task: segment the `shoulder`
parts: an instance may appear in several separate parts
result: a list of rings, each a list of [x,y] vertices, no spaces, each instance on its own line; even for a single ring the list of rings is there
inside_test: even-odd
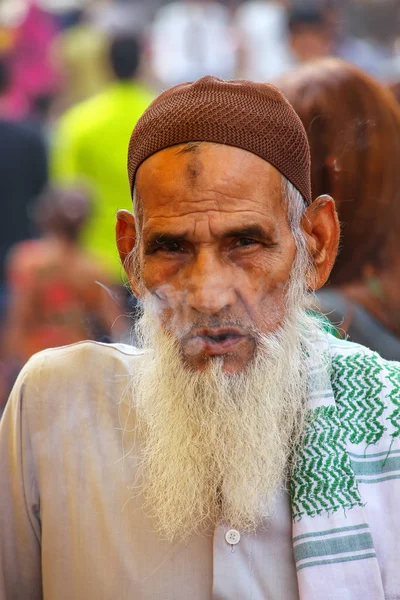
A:
[[[78,366],[81,376],[85,376],[88,369],[95,366],[123,370],[129,370],[137,355],[141,355],[143,351],[126,344],[109,344],[88,340],[84,341],[60,347],[47,349],[37,353],[29,360],[24,368],[26,370],[36,370],[39,366],[41,370],[51,370],[55,368],[61,368],[63,372],[67,373],[70,371],[76,372]]]
[[[36,411],[47,410],[49,405],[64,405],[71,408],[75,405],[88,402],[92,403],[103,402],[105,398],[112,398],[114,402],[119,403],[130,378],[130,374],[135,367],[136,360],[144,352],[133,347],[123,344],[108,344],[91,341],[85,341],[62,347],[44,350],[31,357],[22,370],[17,380],[12,396],[19,396],[23,397],[26,409]]]
[[[37,240],[33,239],[20,242],[11,247],[6,256],[5,263],[8,283],[14,287],[23,290],[26,284],[32,282],[37,275],[37,268],[48,260],[49,256],[42,244],[42,240]]]
[[[71,135],[75,135],[82,134],[91,127],[102,114],[104,110],[104,105],[107,104],[108,96],[106,91],[104,91],[90,98],[79,103],[68,110],[60,117],[58,128],[58,132],[67,132]]]
[[[40,133],[27,123],[4,120],[0,120],[0,127],[1,139],[5,141],[11,140],[17,143],[23,144],[25,150],[28,151],[32,149],[43,148],[45,147],[44,140]]]
[[[339,340],[329,335],[329,343],[331,359],[331,382],[336,404],[343,422],[347,423],[351,434],[350,441],[355,442],[363,442],[375,444],[388,436],[392,439],[400,437],[400,363],[384,359],[377,353],[364,346],[344,340]]]
[[[7,261],[14,266],[22,269],[30,267],[35,261],[37,256],[41,255],[43,246],[41,239],[29,239],[17,243],[9,249]]]
[[[375,362],[383,371],[395,368],[395,369],[400,368],[400,362],[388,360],[384,358],[377,352],[361,344],[344,339],[339,339],[327,333],[328,344],[331,356],[333,361],[354,360],[358,359],[363,362],[371,360]]]
[[[22,452],[32,457],[37,469],[39,485],[43,485],[52,470],[84,460],[84,456],[97,457],[102,453],[120,448],[120,430],[132,413],[130,405],[131,387],[130,373],[135,367],[135,362],[142,353],[134,348],[123,345],[109,345],[93,342],[82,342],[73,345],[42,351],[31,358],[21,372],[11,394],[0,423],[0,442],[11,438],[14,447],[18,443],[23,444]]]
[[[135,81],[132,85],[132,97],[135,102],[140,106],[140,104],[143,112],[151,103],[154,99],[154,94],[152,94],[148,87],[147,87],[140,81]]]
[[[345,372],[349,376],[353,375],[359,377],[367,373],[372,369],[382,379],[393,375],[393,373],[400,372],[400,362],[388,360],[384,358],[377,352],[365,346],[348,340],[340,339],[328,334],[328,343],[333,371],[333,375],[338,376],[340,372]]]

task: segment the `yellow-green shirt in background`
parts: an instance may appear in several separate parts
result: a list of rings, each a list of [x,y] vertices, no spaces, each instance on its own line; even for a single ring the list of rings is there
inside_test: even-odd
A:
[[[136,122],[152,100],[150,92],[139,83],[119,82],[113,84],[101,93],[77,105],[66,112],[61,118],[54,136],[51,155],[51,175],[54,183],[81,180],[89,184],[93,197],[93,211],[90,219],[82,232],[82,241],[85,247],[96,256],[115,278],[116,282],[121,281],[121,267],[117,252],[115,238],[115,213],[120,208],[132,208],[127,172],[127,149],[131,133]]]

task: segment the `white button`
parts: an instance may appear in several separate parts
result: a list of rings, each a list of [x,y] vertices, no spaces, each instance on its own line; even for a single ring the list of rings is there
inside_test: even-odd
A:
[[[234,529],[230,529],[225,535],[225,539],[227,543],[231,545],[235,545],[239,542],[241,537],[239,531],[238,531]]]

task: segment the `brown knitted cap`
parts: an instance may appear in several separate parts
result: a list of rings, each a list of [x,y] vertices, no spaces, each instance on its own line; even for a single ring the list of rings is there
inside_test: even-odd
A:
[[[252,152],[272,164],[293,184],[302,195],[307,204],[311,204],[310,161],[310,153],[306,133],[300,119],[278,88],[269,84],[240,80],[225,81],[211,76],[206,76],[192,83],[182,83],[163,92],[154,100],[136,124],[130,140],[128,154],[128,167],[129,179],[132,191],[137,169],[144,160],[153,154],[165,148],[181,143],[193,141],[204,141],[230,145]]]

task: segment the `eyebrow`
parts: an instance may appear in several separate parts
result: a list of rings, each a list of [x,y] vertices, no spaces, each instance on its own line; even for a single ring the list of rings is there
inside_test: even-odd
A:
[[[155,249],[160,246],[167,243],[172,243],[181,242],[188,238],[186,233],[180,234],[174,234],[159,232],[155,232],[150,234],[146,243],[146,250],[151,250]]]
[[[261,225],[256,224],[247,226],[234,228],[224,232],[223,237],[226,238],[232,237],[233,238],[247,237],[252,238],[252,237],[260,239],[266,241],[272,242],[272,235],[266,231]]]
[[[224,239],[231,238],[255,238],[272,244],[274,241],[272,235],[265,231],[263,227],[257,224],[253,224],[248,226],[232,228],[224,232],[221,237]],[[187,240],[189,236],[187,232],[184,232],[175,234],[164,232],[154,232],[150,234],[146,243],[146,250],[152,250],[164,244],[171,243],[178,243]]]

